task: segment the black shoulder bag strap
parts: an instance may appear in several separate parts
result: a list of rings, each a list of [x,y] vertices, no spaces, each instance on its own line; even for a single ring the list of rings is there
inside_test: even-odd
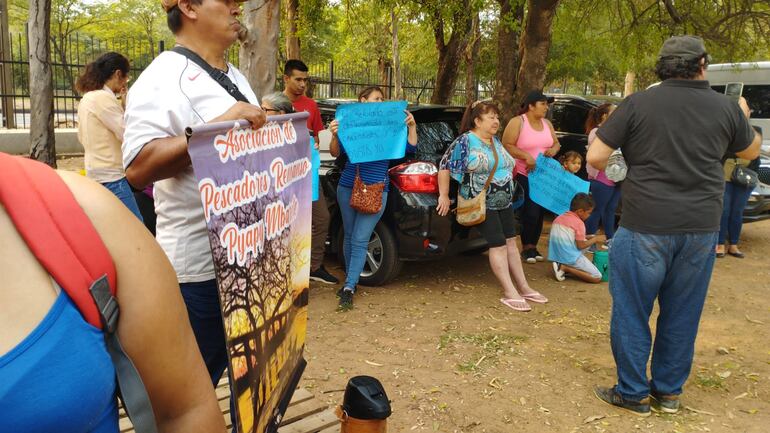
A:
[[[210,65],[198,55],[192,51],[184,47],[177,45],[170,50],[184,56],[195,63],[205,71],[215,81],[233,97],[238,101],[249,103],[251,102],[246,97],[230,79],[225,72],[215,68]]]

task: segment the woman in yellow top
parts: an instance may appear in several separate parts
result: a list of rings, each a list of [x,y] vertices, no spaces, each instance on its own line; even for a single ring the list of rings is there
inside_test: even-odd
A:
[[[83,95],[78,107],[78,137],[85,150],[85,162],[86,176],[102,184],[114,194],[141,220],[141,215],[131,189],[126,179],[122,161],[122,153],[121,148],[125,126],[124,117],[125,96],[129,79],[130,64],[127,58],[117,52],[108,52],[87,65],[84,72],[76,82],[76,89]]]

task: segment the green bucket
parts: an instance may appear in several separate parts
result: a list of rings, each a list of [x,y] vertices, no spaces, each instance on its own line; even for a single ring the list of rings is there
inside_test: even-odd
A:
[[[602,281],[607,282],[609,279],[609,257],[607,251],[595,251],[593,258],[593,263],[598,269],[602,275]]]

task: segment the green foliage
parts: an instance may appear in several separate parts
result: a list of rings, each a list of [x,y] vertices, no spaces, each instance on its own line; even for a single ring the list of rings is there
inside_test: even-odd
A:
[[[656,80],[652,71],[660,45],[669,35],[687,33],[702,35],[715,62],[764,60],[770,57],[770,2],[763,0],[718,1],[694,0],[686,2],[667,0],[562,0],[558,8],[553,29],[553,39],[547,70],[547,79],[552,83],[586,83],[594,89],[608,87],[616,90],[622,88],[625,74],[629,71],[636,73],[638,89]],[[301,41],[303,58],[310,64],[328,64],[329,60],[350,67],[369,67],[390,65],[392,57],[391,11],[396,11],[399,20],[398,33],[401,61],[405,79],[435,76],[438,60],[437,34],[447,43],[459,18],[480,10],[480,37],[475,73],[482,86],[491,87],[497,68],[497,37],[500,26],[518,29],[520,23],[511,16],[500,16],[500,0],[299,0],[298,35]],[[66,38],[78,34],[85,39],[116,40],[138,40],[149,48],[142,55],[142,63],[156,55],[159,40],[170,46],[173,38],[166,26],[164,13],[157,0],[52,0],[52,37]],[[28,15],[28,0],[9,0],[9,21],[12,33],[22,32]],[[58,60],[68,55],[69,45],[52,46],[52,55]],[[462,63],[455,66],[463,73],[466,66]],[[287,33],[285,18],[281,34]],[[280,42],[279,51],[285,50],[285,44]],[[511,0],[519,5],[527,0]]]
[[[339,5],[329,5],[326,0],[300,0],[299,9],[299,17],[297,29],[297,34],[301,41],[302,47],[302,56],[305,62],[312,64],[324,63],[333,57],[336,45],[340,38],[337,32],[336,24],[342,17]],[[288,25],[284,13],[281,28],[281,41],[285,40]],[[282,43],[278,46],[282,54],[286,44]],[[285,59],[285,53],[280,56]]]
[[[105,21],[113,25],[98,25],[92,26],[91,31],[95,36],[101,39],[132,38],[142,38],[156,48],[159,40],[172,41],[173,37],[166,25],[166,15],[157,0],[114,0],[105,5],[104,16]]]
[[[624,51],[618,47],[616,34],[612,30],[607,21],[599,16],[607,11],[599,9],[589,10],[581,9],[579,2],[566,1],[557,12],[553,28],[553,39],[547,67],[547,80],[557,83],[568,81],[596,83],[594,82],[610,83],[621,87],[626,70]]]
[[[13,34],[24,30],[24,25],[28,17],[28,0],[8,0],[8,17],[10,30]]]

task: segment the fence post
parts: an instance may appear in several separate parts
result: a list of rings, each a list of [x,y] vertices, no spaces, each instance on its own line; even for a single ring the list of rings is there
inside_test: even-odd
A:
[[[165,42],[164,40],[160,40],[159,43],[159,54],[164,52],[165,50]]]
[[[3,0],[3,8],[0,12],[0,89],[2,112],[5,118],[4,125],[7,129],[15,128],[14,98],[12,96],[14,93],[12,75],[12,63],[8,63],[13,61],[10,49],[10,34],[7,14],[8,12],[8,2]]]
[[[329,77],[329,98],[335,98],[334,73],[334,61],[330,59],[330,64],[329,69],[330,73]]]

